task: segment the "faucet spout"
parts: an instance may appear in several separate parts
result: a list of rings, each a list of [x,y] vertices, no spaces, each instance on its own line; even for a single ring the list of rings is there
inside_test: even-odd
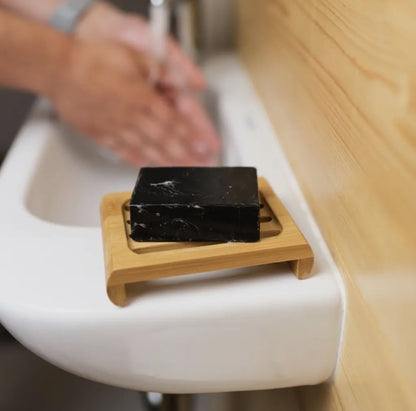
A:
[[[196,6],[195,2],[188,0],[150,0],[150,20],[155,39],[155,50],[157,57],[163,58],[162,52],[165,51],[162,45],[161,37],[171,33],[186,54],[192,58],[196,58]]]
[[[168,0],[150,0],[150,21],[152,33],[152,49],[156,60],[161,61],[165,60],[166,50],[166,38],[169,33],[170,29],[170,6]]]

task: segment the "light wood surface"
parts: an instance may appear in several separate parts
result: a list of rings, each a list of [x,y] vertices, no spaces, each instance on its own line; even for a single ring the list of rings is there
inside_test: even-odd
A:
[[[302,410],[416,410],[416,219],[414,215],[416,206],[416,2],[400,0],[353,0],[349,1],[323,0],[238,0],[238,40],[240,53],[252,77],[304,192],[342,274],[347,293],[347,320],[339,370],[333,384],[295,389]]]
[[[130,239],[130,226],[128,204],[132,193],[126,192],[109,194],[104,197],[101,204],[101,218],[108,296],[113,303],[121,306],[126,304],[125,284],[167,277],[226,269],[282,262],[293,261],[292,268],[296,276],[300,279],[307,278],[311,273],[313,262],[313,251],[290,216],[265,179],[259,178],[259,190],[261,206],[260,213],[260,241],[249,243],[156,242],[135,242]]]

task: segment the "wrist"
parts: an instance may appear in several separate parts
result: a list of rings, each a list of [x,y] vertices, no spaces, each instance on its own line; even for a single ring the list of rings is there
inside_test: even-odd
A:
[[[37,89],[33,90],[37,93],[52,99],[58,94],[62,86],[66,82],[67,73],[70,69],[72,65],[73,57],[78,46],[78,41],[72,37],[62,34],[59,43],[57,43],[56,47],[50,54],[47,60],[48,62],[45,66],[46,69],[44,74],[37,85]]]

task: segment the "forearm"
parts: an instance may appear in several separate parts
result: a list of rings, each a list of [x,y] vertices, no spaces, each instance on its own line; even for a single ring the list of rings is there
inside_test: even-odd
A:
[[[118,23],[122,13],[119,9],[115,7],[110,3],[104,0],[100,0],[95,2],[82,16],[78,23],[74,32],[79,34],[81,33],[88,36],[92,35],[96,37],[108,37],[108,27]],[[47,23],[51,18],[54,12],[62,2],[62,0],[0,0],[0,11],[2,7],[14,13],[26,18],[43,23]]]
[[[62,71],[65,66],[65,61],[71,50],[74,40],[67,36],[45,26],[13,15],[0,9],[0,85],[8,87],[28,90],[40,94],[48,95],[52,89],[53,84],[57,82]]]
[[[53,12],[62,0],[0,0],[0,7],[3,7],[15,13],[27,18],[35,20],[41,22],[47,22],[50,18]]]

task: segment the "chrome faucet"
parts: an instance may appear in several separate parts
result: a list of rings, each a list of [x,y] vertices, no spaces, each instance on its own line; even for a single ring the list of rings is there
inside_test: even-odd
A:
[[[150,0],[150,19],[154,36],[155,48],[155,54],[158,59],[163,59],[165,50],[164,39],[166,34],[170,33],[177,41],[185,52],[192,58],[196,58],[196,43],[195,39],[196,35],[196,2],[191,0]]]

